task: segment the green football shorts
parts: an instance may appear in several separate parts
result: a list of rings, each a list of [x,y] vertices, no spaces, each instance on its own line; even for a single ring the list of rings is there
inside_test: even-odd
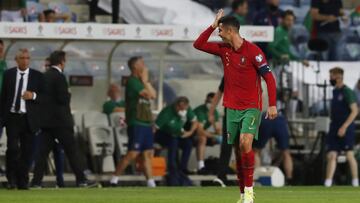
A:
[[[258,138],[258,130],[260,125],[261,119],[261,112],[259,109],[251,108],[252,109],[239,110],[231,109],[227,108],[226,116],[227,134],[228,138],[227,140],[228,144],[233,144],[236,142],[240,135],[246,133],[253,134],[255,139],[257,140]]]

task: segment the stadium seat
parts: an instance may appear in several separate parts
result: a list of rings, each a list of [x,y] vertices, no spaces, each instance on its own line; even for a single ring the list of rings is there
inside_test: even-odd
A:
[[[74,127],[75,133],[75,134],[80,135],[83,133],[83,112],[82,112],[77,111],[72,113],[75,125]]]
[[[88,132],[90,151],[91,156],[95,158],[98,167],[94,167],[98,169],[100,168],[99,172],[111,172],[115,170],[113,155],[115,148],[115,144],[113,131],[111,127],[90,127],[89,129],[88,127]]]
[[[84,112],[83,117],[83,125],[85,129],[90,127],[94,127],[98,126],[103,127],[108,127],[109,125],[109,123],[107,115],[103,113],[95,111],[90,111],[88,112]]]
[[[306,58],[307,54],[309,53],[309,49],[308,48],[307,43],[310,37],[309,33],[303,25],[295,25],[290,32],[290,39],[295,52],[296,52],[299,57],[299,58],[303,59]]]
[[[360,35],[354,30],[350,29],[343,32],[343,37],[340,42],[338,48],[339,46],[338,53],[339,59],[345,61],[356,61],[360,60]]]
[[[113,127],[121,127],[126,125],[125,120],[125,112],[117,112],[110,114],[109,118],[110,120],[110,126]]]
[[[127,132],[125,127],[116,127],[115,129],[114,127],[115,135],[115,139],[116,143],[115,150],[119,152],[120,156],[125,155],[127,153],[127,149],[128,139]]]
[[[5,128],[3,128],[3,130],[0,140],[0,154],[1,158],[3,156],[5,156],[7,148],[7,136],[5,130]]]
[[[38,22],[38,18],[39,14],[43,12],[44,8],[45,7],[41,4],[36,2],[31,1],[27,1],[26,4],[27,8],[27,12],[28,16],[27,17],[29,22]]]

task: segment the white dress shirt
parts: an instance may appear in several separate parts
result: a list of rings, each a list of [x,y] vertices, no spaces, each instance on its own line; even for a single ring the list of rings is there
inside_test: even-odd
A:
[[[57,66],[53,66],[51,67],[57,70],[61,73],[62,73],[62,70]]]
[[[29,73],[29,68],[28,68],[24,71],[19,70],[21,69],[17,69],[16,80],[15,92],[13,101],[11,109],[11,112],[16,113],[26,113],[26,105],[25,100],[21,97],[20,102],[20,112],[16,112],[15,109],[15,105],[17,93],[18,88],[21,77],[21,73],[24,73],[23,78],[23,85],[21,89],[21,96],[22,96],[26,90],[27,89]],[[34,97],[35,99],[35,96]]]

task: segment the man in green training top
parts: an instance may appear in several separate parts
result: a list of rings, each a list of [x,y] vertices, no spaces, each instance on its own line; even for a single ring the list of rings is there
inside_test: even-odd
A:
[[[294,24],[295,16],[292,10],[286,10],[282,15],[282,20],[280,25],[276,27],[274,35],[274,41],[268,44],[268,51],[276,62],[281,63],[287,62],[290,60],[299,60],[299,59],[296,55],[291,52],[290,47],[291,43],[289,39],[289,32],[293,26]],[[308,65],[308,61],[302,61],[304,65]]]
[[[207,171],[205,169],[205,165],[204,161],[205,155],[205,151],[208,140],[215,138],[216,135],[220,135],[221,133],[221,129],[219,121],[219,114],[217,110],[214,111],[214,120],[211,122],[209,121],[208,114],[211,104],[214,98],[215,94],[214,92],[211,92],[206,95],[205,103],[199,106],[194,109],[195,114],[198,120],[197,137],[198,138],[197,147],[198,170],[198,174],[207,174]],[[213,127],[211,132],[210,127]]]
[[[111,84],[109,87],[108,92],[108,96],[110,100],[106,101],[103,105],[103,113],[110,115],[111,113],[118,112],[124,112],[125,110],[125,101],[121,99],[121,92],[120,87],[116,84]]]
[[[127,126],[127,131],[129,140],[128,143],[128,151],[124,158],[120,161],[114,174],[110,181],[111,185],[117,185],[119,179],[118,176],[123,173],[131,161],[135,160],[140,153],[144,156],[144,165],[145,171],[144,171],[147,181],[147,187],[156,187],[155,181],[152,177],[152,169],[151,162],[153,155],[153,143],[152,120],[152,114],[149,101],[156,98],[156,91],[150,83],[149,80],[149,73],[142,57],[136,56],[130,58],[128,61],[128,66],[131,70],[131,74],[127,81],[126,88],[126,94],[125,98],[126,104],[126,110],[125,114]]]
[[[168,106],[163,109],[158,116],[155,122],[156,134],[155,133],[156,141],[160,144],[168,148],[168,159],[167,163],[168,167],[168,185],[173,186],[179,186],[184,185],[188,186],[192,183],[187,182],[181,172],[187,170],[187,165],[191,154],[192,146],[192,140],[191,136],[193,135],[197,128],[197,120],[195,114],[189,105],[189,100],[185,97],[178,97],[174,103],[174,104]],[[182,154],[180,164],[178,167],[177,156],[178,151],[179,147],[182,151]],[[186,125],[190,123],[190,127]]]
[[[232,11],[230,15],[231,15],[237,19],[240,24],[240,25],[244,25],[248,24],[247,22],[248,8],[248,4],[247,0],[234,0],[232,4]]]

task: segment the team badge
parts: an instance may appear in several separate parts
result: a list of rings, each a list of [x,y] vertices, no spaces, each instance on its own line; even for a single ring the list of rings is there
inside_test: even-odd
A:
[[[258,63],[262,62],[263,60],[263,56],[260,54],[255,57],[255,58]]]
[[[341,93],[338,97],[338,101],[342,101],[343,99],[343,95]]]

